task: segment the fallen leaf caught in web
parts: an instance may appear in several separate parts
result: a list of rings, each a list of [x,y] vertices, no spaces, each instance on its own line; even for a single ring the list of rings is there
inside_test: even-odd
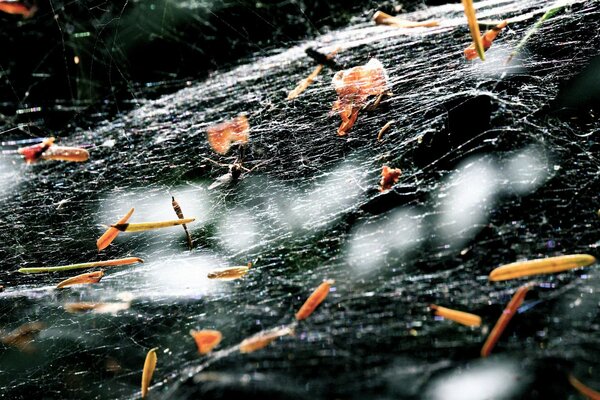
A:
[[[148,395],[149,386],[157,363],[157,359],[156,350],[159,348],[154,348],[149,350],[146,356],[142,374],[141,389],[141,397],[144,398]]]
[[[329,279],[321,283],[308,298],[297,313],[295,315],[296,320],[303,320],[309,317],[314,311],[325,299],[329,293],[331,287],[336,281]]]
[[[402,171],[397,168],[391,168],[385,165],[382,168],[379,192],[383,192],[392,188],[394,184],[398,182],[400,175],[401,177]]]
[[[550,274],[583,267],[588,266],[596,262],[595,257],[585,254],[579,254],[575,255],[568,255],[532,260],[517,262],[501,266],[489,273],[489,281],[500,281],[535,275]]]
[[[477,315],[470,313],[465,312],[451,309],[433,304],[431,304],[430,308],[435,311],[435,315],[448,319],[466,326],[477,327],[481,325],[481,318]]]
[[[233,280],[238,279],[242,277],[247,274],[252,265],[253,264],[249,262],[247,266],[238,266],[216,269],[208,273],[207,277],[210,279],[225,280]]]
[[[75,276],[67,279],[59,283],[55,288],[59,289],[70,286],[84,284],[92,284],[100,282],[100,281],[104,275],[104,271],[96,271],[94,272],[86,273]]]
[[[293,334],[294,331],[292,327],[286,326],[287,327],[276,328],[265,331],[260,332],[242,341],[239,346],[239,351],[242,353],[250,353],[265,347],[275,340],[281,337]]]
[[[366,105],[367,101],[370,96],[383,96],[387,91],[387,84],[388,78],[383,66],[378,60],[373,58],[367,64],[340,71],[334,75],[332,83],[338,95],[338,99],[334,102],[333,111],[338,112],[343,122],[338,129],[338,136],[345,136],[354,124],[358,116],[359,111]]]
[[[419,22],[404,20],[400,18],[392,16],[381,11],[378,11],[373,15],[372,20],[378,25],[385,25],[400,28],[406,28],[429,27],[434,27],[439,26],[439,21],[432,20]]]
[[[97,241],[97,247],[99,251],[100,251],[107,247],[117,237],[120,232],[119,230],[113,227],[109,227],[106,231]],[[116,224],[123,224],[127,223],[134,211],[134,208],[131,208]]]
[[[200,354],[207,354],[211,352],[213,348],[217,346],[221,342],[222,338],[221,332],[214,330],[190,330],[190,334],[194,339]]]
[[[212,149],[219,154],[223,154],[227,153],[233,143],[247,144],[249,137],[249,129],[250,129],[247,117],[245,115],[241,115],[231,120],[212,126],[207,129],[207,133],[208,141]]]

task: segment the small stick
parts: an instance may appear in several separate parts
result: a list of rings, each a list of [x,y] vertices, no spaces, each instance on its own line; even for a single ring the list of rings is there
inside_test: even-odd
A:
[[[481,35],[475,11],[473,4],[473,0],[462,0],[462,2],[467,19],[469,27],[477,53],[482,61],[486,60],[485,59],[485,52]]]
[[[419,22],[410,21],[401,19],[390,15],[381,11],[378,11],[373,15],[372,20],[378,25],[386,25],[398,28],[405,28],[428,27],[434,27],[439,26],[439,21],[432,20]]]
[[[387,122],[380,130],[377,136],[377,140],[380,141],[381,141],[384,134],[390,127],[391,125],[395,123],[395,120],[390,120],[392,121]]]
[[[173,226],[186,224],[194,221],[196,218],[185,218],[185,219],[162,221],[149,222],[139,223],[133,223],[117,224],[111,225],[111,228],[114,228],[122,232],[138,232],[150,230],[159,229],[165,228]]]
[[[319,63],[315,68],[311,74],[306,78],[300,81],[294,89],[290,91],[287,97],[287,100],[291,100],[299,96],[314,80],[319,74],[324,66],[325,63]],[[335,55],[339,50],[339,48],[333,51],[326,56],[325,55],[325,60],[332,60]],[[307,48],[307,54],[314,58],[314,54],[310,53]],[[311,51],[319,54],[321,54],[313,50]]]
[[[184,215],[183,214],[180,206],[173,196],[172,197],[172,206],[175,212],[179,219],[184,219]],[[187,228],[187,224],[182,224],[183,228],[186,234],[188,245],[190,252],[193,248],[193,244],[191,236]]]

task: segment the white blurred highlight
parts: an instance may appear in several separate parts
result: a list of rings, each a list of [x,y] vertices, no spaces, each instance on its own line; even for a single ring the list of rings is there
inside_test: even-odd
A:
[[[452,244],[459,245],[467,240],[478,231],[482,224],[485,224],[496,197],[503,192],[515,193],[519,195],[525,195],[532,192],[545,182],[548,177],[549,163],[541,149],[536,147],[529,147],[522,150],[506,161],[501,168],[497,168],[495,160],[476,158],[469,159],[460,164],[452,174],[445,181],[436,195],[440,202],[440,214],[437,224],[443,238]]]
[[[175,297],[198,298],[204,296],[227,286],[217,281],[208,279],[207,275],[214,269],[228,266],[225,262],[215,256],[208,254],[203,254],[192,257],[179,255],[155,260],[150,260],[145,263],[123,268],[118,271],[107,274],[103,280],[113,292],[106,291],[111,295],[117,292],[128,291],[130,298],[151,298],[155,299]]]
[[[257,224],[253,217],[247,212],[241,209],[236,209],[230,211],[224,215],[218,227],[218,235],[222,244],[228,249],[235,252],[241,252],[259,243],[260,237]]]
[[[333,220],[335,216],[339,215],[345,211],[355,203],[355,199],[360,195],[363,190],[361,181],[364,171],[350,163],[345,163],[327,174],[325,179],[315,184],[314,188],[304,195],[299,195],[293,199],[293,205],[288,208],[285,218],[287,223],[294,228],[302,228],[307,229],[319,227],[329,224]]]
[[[400,257],[413,248],[422,237],[422,227],[418,224],[419,218],[417,214],[406,210],[397,210],[388,219],[370,224],[364,224],[356,229],[351,235],[348,246],[347,257],[348,263],[354,268],[362,272],[370,272],[384,265],[385,258],[392,253]]]
[[[457,242],[467,239],[470,233],[479,225],[485,222],[487,214],[487,210],[493,203],[498,186],[498,176],[495,168],[480,160],[474,160],[470,159],[460,164],[447,180],[437,195],[441,202],[441,214],[439,218],[439,227],[443,236],[448,239]]]
[[[548,175],[548,168],[549,162],[544,157],[541,151],[535,147],[531,147],[523,150],[508,161],[504,167],[503,171],[511,189],[518,194],[526,194],[538,188],[546,179]]]
[[[492,399],[496,400],[509,399],[520,392],[527,382],[519,372],[519,367],[515,362],[503,360],[505,361],[483,362],[476,362],[467,369],[458,369],[449,373],[449,374],[434,381],[430,389],[428,390],[426,398],[434,400],[485,400]]]
[[[20,173],[20,168],[16,162],[12,162],[7,159],[0,159],[0,195],[11,189],[16,189],[21,180]],[[23,163],[20,159],[18,163]]]
[[[209,221],[212,213],[211,201],[206,191],[192,186],[182,186],[175,188],[155,188],[131,190],[124,192],[116,190],[108,197],[101,200],[96,222],[99,225],[109,225],[115,223],[132,208],[136,208],[129,221],[131,223],[170,220],[178,219],[173,209],[171,196],[174,196],[186,218],[196,218],[193,222],[187,225],[191,233]],[[185,232],[181,226],[174,226],[154,231],[135,233],[123,233],[116,238],[115,242],[126,240],[129,235],[146,235],[145,237],[156,242],[161,242],[165,239],[165,235],[169,235],[174,243],[185,238]],[[98,236],[103,232],[104,228],[98,227]]]

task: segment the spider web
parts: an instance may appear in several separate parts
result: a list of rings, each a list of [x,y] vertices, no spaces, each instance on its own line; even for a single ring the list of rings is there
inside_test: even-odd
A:
[[[2,159],[0,277],[7,289],[0,296],[0,322],[7,331],[29,321],[43,321],[47,326],[34,341],[35,351],[27,354],[6,346],[0,354],[0,398],[138,398],[142,364],[148,348],[159,347],[151,397],[173,399],[202,398],[463,398],[468,391],[475,398],[575,398],[566,378],[568,370],[596,389],[600,381],[593,373],[600,355],[598,299],[600,277],[595,268],[543,277],[509,326],[489,360],[478,359],[481,343],[521,280],[490,284],[486,276],[493,267],[517,260],[576,253],[595,253],[598,242],[597,202],[599,165],[595,156],[599,123],[592,112],[565,116],[553,108],[568,90],[563,84],[588,65],[600,46],[598,1],[570,1],[536,33],[510,66],[503,63],[538,18],[553,4],[534,0],[477,2],[479,19],[512,21],[486,54],[486,62],[466,62],[461,54],[469,39],[461,3],[427,7],[405,15],[410,20],[439,19],[440,27],[407,30],[372,25],[364,13],[346,26],[293,45],[256,53],[237,66],[188,83],[165,81],[178,91],[154,99],[141,93],[131,111],[93,116],[61,136],[62,144],[90,144],[91,160],[84,164],[42,162],[28,167],[8,155]],[[315,67],[303,51],[311,45],[326,53],[340,47],[336,62],[349,68],[377,57],[386,69],[392,94],[374,111],[362,112],[347,138],[335,136],[341,119],[330,112],[335,96],[328,67],[296,101],[285,101],[288,92]],[[206,143],[206,127],[245,111],[251,124],[250,144],[243,155],[243,166],[254,169],[235,184],[207,189],[239,155],[216,156]],[[53,287],[68,275],[21,275],[14,272],[20,266],[51,266],[128,256],[143,257],[145,264],[107,269],[103,282],[59,291]],[[131,222],[172,219],[171,194],[178,200],[186,217],[197,217],[189,227],[196,246],[190,253],[181,227],[136,234],[123,233],[100,255],[94,244],[104,228],[135,206]],[[337,280],[326,301],[294,333],[253,354],[240,354],[235,347],[241,340],[263,330],[290,323],[303,301],[325,277]],[[471,329],[433,318],[429,310],[430,302],[481,314],[485,328]],[[132,302],[129,309],[111,314],[69,314],[63,304],[78,301]],[[199,357],[189,329],[218,329],[224,334],[220,352]],[[213,268],[254,263],[245,278],[231,282],[212,282],[205,277]],[[390,192],[379,193],[377,185],[383,164],[403,169],[401,180]],[[375,139],[381,126],[393,120],[381,143]]]

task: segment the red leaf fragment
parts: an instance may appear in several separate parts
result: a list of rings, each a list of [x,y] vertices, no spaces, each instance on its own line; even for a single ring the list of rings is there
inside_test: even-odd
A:
[[[214,151],[220,154],[225,154],[230,148],[233,143],[238,142],[244,144],[248,142],[249,136],[249,125],[247,117],[245,115],[241,115],[231,120],[212,126],[207,129],[208,140],[210,145]]]
[[[382,169],[381,175],[382,177],[380,183],[380,192],[383,192],[392,188],[393,185],[398,182],[400,175],[401,177],[402,171],[397,168],[391,168],[385,165],[384,165]]]
[[[43,153],[51,147],[54,143],[55,139],[54,137],[50,137],[43,140],[41,143],[17,149],[18,153],[24,156],[26,163],[29,164],[36,162],[41,157]],[[5,3],[0,3],[1,4]]]
[[[22,3],[14,1],[0,1],[0,11],[9,14],[17,15],[21,15],[25,18],[29,18],[33,16],[37,10],[37,8],[35,5],[30,7]]]

